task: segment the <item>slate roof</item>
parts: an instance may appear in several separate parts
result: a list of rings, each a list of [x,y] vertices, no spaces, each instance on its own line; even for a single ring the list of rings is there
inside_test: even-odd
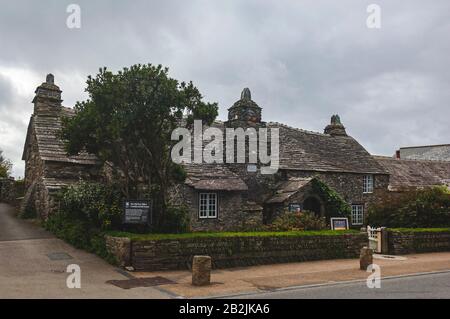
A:
[[[442,145],[432,145],[409,147],[404,147],[400,148],[400,158],[403,159],[429,160],[450,161],[450,144],[446,144]]]
[[[280,150],[280,169],[299,170],[323,172],[372,174],[388,174],[386,170],[353,138],[349,136],[330,136],[332,135],[308,131],[273,122],[268,122],[266,128],[279,128]],[[220,164],[197,165],[197,174],[205,174],[211,176],[207,179],[213,178],[211,173],[215,173],[214,178],[219,180],[232,173],[225,168],[228,163],[226,165]],[[210,126],[218,128],[224,132],[226,127],[222,121],[216,121]],[[196,187],[214,187],[209,185],[212,181],[197,183]],[[217,181],[215,188],[225,188],[226,182]],[[203,126],[204,131],[208,126]],[[219,172],[229,171],[224,174]],[[225,185],[219,186],[220,182]],[[225,132],[222,137],[226,137]],[[188,175],[193,174],[188,171]]]
[[[184,183],[198,190],[212,190],[216,191],[220,190],[225,191],[246,191],[248,188],[245,182],[223,165],[221,164],[183,164],[188,176]]]
[[[292,178],[287,181],[281,183],[277,188],[275,195],[265,202],[267,203],[283,203],[293,195],[295,194],[304,187],[309,184],[312,178]]]
[[[73,110],[65,107],[60,107],[44,112],[40,112],[31,116],[22,158],[24,160],[27,158],[27,153],[30,149],[33,134],[35,134],[37,141],[37,147],[41,160],[81,164],[92,165],[99,164],[98,159],[94,155],[83,152],[78,155],[72,156],[68,156],[65,150],[63,141],[59,138],[59,134],[61,127],[61,118],[73,116]]]
[[[278,123],[271,122],[266,125],[270,128],[279,128],[280,148],[280,169],[285,169],[315,171],[356,173],[379,174],[387,174],[386,170],[353,138],[349,136],[332,136],[328,134],[317,133],[291,127]]]
[[[389,189],[395,191],[403,188],[418,187],[423,187],[441,185],[445,185],[450,186],[450,162],[440,161],[412,160],[397,159],[395,158],[379,156],[373,156],[390,174],[390,180]]]

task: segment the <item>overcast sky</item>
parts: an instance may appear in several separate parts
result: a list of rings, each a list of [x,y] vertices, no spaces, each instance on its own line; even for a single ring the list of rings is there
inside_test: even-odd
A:
[[[2,2],[0,13],[0,148],[14,163],[14,176],[23,176],[22,151],[28,123],[33,107],[31,103],[35,89],[51,71],[55,76],[55,82],[61,87],[65,106],[73,106],[75,102],[86,98],[84,91],[86,77],[104,66],[114,70],[137,63],[162,64],[169,67],[171,76],[184,81],[193,80],[207,100],[220,103],[220,119],[226,119],[227,110],[239,97],[243,87],[250,87],[253,99],[263,108],[263,120],[282,122],[292,126],[322,132],[332,114],[338,113],[349,134],[354,137],[373,154],[392,155],[398,146],[450,143],[450,0],[326,1],[199,0],[179,1],[108,1],[18,0]],[[367,5],[377,3],[381,9],[381,29],[370,29],[366,27]],[[68,29],[66,8],[71,2],[81,6],[81,29]]]

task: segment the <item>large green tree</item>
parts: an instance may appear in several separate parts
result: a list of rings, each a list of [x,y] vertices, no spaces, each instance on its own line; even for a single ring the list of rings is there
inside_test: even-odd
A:
[[[96,155],[109,166],[122,187],[123,195],[129,198],[138,198],[147,192],[154,200],[156,222],[161,224],[167,205],[168,188],[174,183],[184,180],[185,174],[182,168],[171,161],[170,150],[175,142],[170,140],[172,131],[183,123],[185,127],[192,125],[194,119],[201,119],[206,124],[212,124],[218,113],[217,103],[205,103],[200,92],[192,83],[180,82],[168,76],[168,68],[149,64],[143,65],[138,64],[114,73],[103,67],[95,77],[88,76],[86,92],[89,96],[88,100],[75,104],[75,117],[63,119],[62,135],[66,142],[66,148],[69,154],[77,154],[84,150]]]
[[[3,152],[4,151],[0,150],[0,178],[5,178],[9,176],[11,171],[12,165],[12,163],[3,156]]]

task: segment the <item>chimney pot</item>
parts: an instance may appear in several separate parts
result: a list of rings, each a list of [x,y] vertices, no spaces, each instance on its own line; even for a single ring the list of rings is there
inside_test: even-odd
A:
[[[46,83],[50,84],[54,84],[54,75],[52,74],[48,74],[46,77]]]

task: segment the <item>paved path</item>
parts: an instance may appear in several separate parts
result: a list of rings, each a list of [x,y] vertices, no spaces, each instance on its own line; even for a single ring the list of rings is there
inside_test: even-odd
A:
[[[369,289],[365,282],[349,283],[344,283],[314,287],[300,288],[294,288],[280,291],[238,296],[237,298],[253,299],[251,298],[271,299],[275,298],[286,299],[364,299],[422,299],[426,298],[433,299],[443,298],[450,299],[450,272],[400,277],[396,278],[387,278],[381,281],[381,287],[377,289]]]
[[[35,226],[31,222],[18,219],[15,215],[16,211],[9,205],[0,203],[0,241],[11,241],[18,240],[37,239],[52,238],[53,236],[49,233],[43,229]]]
[[[179,296],[189,297],[212,297],[245,294],[254,294],[271,292],[293,287],[305,286],[362,280],[366,280],[370,274],[359,269],[359,259],[346,259],[342,260],[328,260],[266,265],[248,267],[213,270],[211,278],[212,286],[196,287],[191,285],[191,273],[187,271],[170,271],[133,273],[137,277],[163,276],[177,283],[163,286],[164,289]],[[380,266],[382,278],[389,277],[439,271],[450,271],[450,252],[442,252],[440,253],[414,254],[395,258],[376,256],[374,263]]]
[[[0,298],[166,298],[170,296],[155,287],[136,288],[125,290],[107,283],[108,280],[123,280],[128,278],[116,269],[95,255],[76,249],[53,236],[41,228],[28,221],[22,220],[15,217],[15,211],[11,206],[0,203]],[[69,274],[65,272],[69,264],[78,264],[81,269],[81,289],[69,289],[66,284],[66,280]],[[70,259],[57,259],[62,256]]]

